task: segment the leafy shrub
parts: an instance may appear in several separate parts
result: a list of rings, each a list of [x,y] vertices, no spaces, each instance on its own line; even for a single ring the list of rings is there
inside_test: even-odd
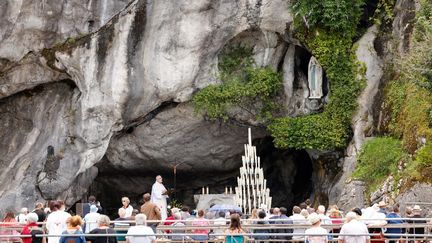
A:
[[[393,80],[388,83],[385,91],[384,108],[390,112],[390,123],[387,125],[388,131],[391,135],[402,139],[403,145],[408,152],[414,154],[420,144],[419,142],[420,138],[432,139],[431,117],[432,103],[432,45],[432,19],[431,15],[432,11],[432,4],[422,0],[422,6],[416,17],[416,21],[414,31],[414,37],[409,51],[395,60],[395,68],[400,70],[400,74]]]
[[[293,10],[298,19],[297,22],[303,22],[311,28],[319,27],[330,30],[331,32],[342,33],[348,36],[353,36],[355,32],[358,22],[362,14],[362,7],[364,4],[364,0],[296,0],[293,6]]]
[[[238,46],[233,48],[223,55],[221,62],[219,63],[220,77],[223,82],[222,84],[210,85],[196,93],[192,100],[196,111],[200,113],[205,113],[210,120],[222,119],[227,121],[230,108],[238,107],[250,111],[246,108],[250,107],[257,108],[256,103],[261,103],[261,108],[259,114],[256,114],[261,118],[268,117],[268,112],[275,107],[271,99],[274,97],[282,85],[282,76],[270,67],[258,68],[253,68],[252,52],[251,48]]]
[[[387,137],[378,137],[370,140],[364,143],[357,158],[358,163],[356,169],[353,174],[353,177],[364,180],[370,189],[372,188],[380,183],[391,173],[396,174],[398,162],[406,156],[401,143],[398,139]]]
[[[322,31],[315,35],[305,39],[314,56],[318,59],[320,63],[326,71],[327,77],[330,83],[330,101],[324,108],[324,113],[294,118],[284,117],[275,119],[269,127],[276,146],[282,148],[313,149],[326,150],[345,147],[349,137],[351,120],[353,114],[357,106],[356,98],[362,88],[362,82],[357,78],[362,66],[357,63],[352,46],[352,39],[341,33],[337,33]]]
[[[411,162],[408,166],[407,170],[410,177],[416,180],[423,181],[430,181],[432,178],[432,143],[428,142],[423,146],[417,152],[415,160]]]

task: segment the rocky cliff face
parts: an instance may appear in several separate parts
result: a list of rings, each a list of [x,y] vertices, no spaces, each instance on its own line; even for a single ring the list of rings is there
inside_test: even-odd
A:
[[[292,21],[287,1],[201,1],[197,2],[169,1],[71,1],[67,3],[52,1],[7,1],[2,4],[2,34],[0,39],[2,111],[7,115],[2,115],[2,153],[8,155],[2,159],[2,185],[0,189],[1,205],[29,206],[38,199],[66,198],[69,205],[81,197],[97,175],[96,162],[105,161],[119,170],[132,171],[137,169],[146,173],[143,177],[154,178],[153,173],[170,169],[169,161],[187,162],[180,170],[186,171],[192,169],[207,172],[233,170],[238,162],[235,156],[241,153],[246,129],[244,124],[223,125],[209,122],[195,115],[188,101],[196,90],[218,81],[216,77],[218,54],[229,41],[252,30],[262,38],[256,49],[256,60],[262,65],[272,64],[276,66],[282,60],[288,43],[281,41],[287,27]],[[27,199],[14,204],[18,191],[24,191]],[[265,130],[257,128],[254,132],[256,137],[265,136]],[[46,153],[50,145],[52,154]]]
[[[51,0],[34,1],[30,0],[0,2],[0,145],[1,157],[0,210],[10,207],[32,206],[36,200],[62,198],[71,206],[91,189],[98,192],[98,196],[117,199],[124,195],[139,198],[141,193],[148,191],[155,175],[160,173],[169,177],[174,164],[179,164],[179,193],[188,198],[202,186],[210,186],[218,191],[225,186],[234,185],[246,136],[247,126],[254,125],[255,142],[264,145],[262,159],[269,161],[265,168],[276,192],[275,201],[281,203],[294,203],[313,195],[324,201],[340,198],[345,180],[352,170],[356,152],[367,134],[373,118],[373,99],[376,95],[381,77],[381,61],[374,50],[373,42],[377,30],[372,27],[359,42],[358,58],[367,65],[368,86],[359,101],[360,109],[353,121],[354,137],[342,165],[340,153],[318,153],[314,151],[279,151],[273,148],[265,129],[245,115],[226,123],[210,122],[195,114],[189,101],[196,90],[220,82],[217,77],[219,55],[231,44],[246,44],[252,46],[256,65],[273,67],[283,73],[284,88],[282,102],[289,116],[308,114],[312,111],[308,98],[307,73],[304,67],[311,55],[291,35],[292,15],[289,10],[290,0],[189,1],[101,0],[77,0],[62,2]],[[335,185],[337,177],[342,182]],[[340,171],[348,172],[340,177]]]

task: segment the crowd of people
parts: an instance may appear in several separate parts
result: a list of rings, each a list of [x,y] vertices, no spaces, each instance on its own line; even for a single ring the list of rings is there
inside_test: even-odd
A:
[[[0,226],[0,242],[49,243],[81,243],[85,242],[98,243],[114,243],[118,242],[137,243],[152,243],[156,241],[156,233],[161,233],[159,238],[169,239],[175,241],[196,241],[223,240],[227,242],[243,242],[247,238],[258,243],[272,241],[287,241],[317,243],[325,243],[329,240],[336,240],[340,243],[363,243],[368,242],[372,239],[377,243],[395,243],[405,236],[412,240],[419,242],[425,233],[430,233],[430,229],[427,225],[432,223],[422,219],[420,206],[407,207],[402,219],[398,205],[388,206],[384,201],[364,209],[356,208],[344,213],[334,204],[328,211],[323,204],[313,208],[308,200],[293,208],[291,213],[283,207],[253,209],[250,215],[243,215],[242,212],[225,210],[216,212],[200,210],[190,211],[188,207],[167,209],[166,200],[168,196],[167,189],[162,185],[162,176],[157,176],[151,192],[143,194],[143,203],[138,210],[133,208],[128,197],[121,197],[121,205],[117,212],[118,216],[112,223],[108,216],[103,214],[103,209],[94,196],[90,196],[87,203],[83,204],[81,215],[72,215],[66,211],[64,202],[60,200],[49,201],[49,206],[45,208],[43,203],[37,203],[31,213],[27,208],[23,208],[16,217],[12,211],[6,213]],[[414,227],[406,227],[400,224],[415,223]],[[47,238],[37,236],[42,234],[48,234]],[[116,234],[111,236],[99,234]]]
[[[365,209],[355,208],[343,214],[335,204],[328,211],[324,205],[313,208],[308,201],[293,207],[291,215],[285,207],[268,209],[254,209],[247,217],[240,212],[232,211],[207,212],[203,210],[190,211],[188,207],[167,209],[167,219],[163,220],[159,206],[152,202],[150,193],[145,193],[143,197],[144,203],[139,210],[133,208],[128,197],[121,198],[122,205],[118,210],[118,217],[112,223],[109,217],[101,213],[102,208],[94,196],[89,197],[89,203],[84,204],[82,216],[72,215],[65,211],[65,206],[62,200],[51,201],[47,209],[42,203],[37,203],[34,210],[30,211],[24,207],[16,217],[13,212],[7,212],[0,226],[0,235],[16,235],[16,237],[0,238],[0,242],[16,242],[33,243],[37,242],[60,243],[76,242],[113,243],[119,242],[138,243],[151,243],[156,242],[155,232],[163,233],[162,237],[177,241],[193,241],[225,240],[225,242],[243,242],[247,239],[260,243],[272,240],[318,243],[324,243],[330,240],[336,240],[340,243],[353,243],[368,242],[372,239],[376,242],[396,243],[408,233],[410,240],[420,242],[422,237],[415,239],[414,235],[424,235],[429,228],[424,226],[432,222],[428,222],[422,218],[420,206],[407,207],[402,219],[398,205],[388,206],[383,201]],[[416,223],[418,226],[406,227],[397,227],[397,224]],[[113,236],[100,236],[96,234],[125,234]],[[48,233],[47,239],[36,235]],[[277,224],[282,224],[289,227],[277,227]],[[23,224],[22,228],[16,227]]]

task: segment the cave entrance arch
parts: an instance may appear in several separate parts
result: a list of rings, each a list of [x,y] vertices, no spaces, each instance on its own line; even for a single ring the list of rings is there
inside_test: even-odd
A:
[[[256,147],[259,148],[258,155],[259,153],[265,173],[265,178],[267,179],[273,201],[271,205],[287,207],[289,211],[294,206],[310,198],[314,191],[314,167],[313,162],[307,151],[303,150],[283,150],[275,148],[271,137],[267,137],[260,140]]]
[[[282,150],[274,147],[271,136],[260,139],[254,139],[253,144],[257,146],[257,152],[261,159],[261,164],[264,170],[264,175],[267,181],[273,200],[272,205],[286,207],[289,211],[294,206],[314,196],[316,182],[314,179],[316,166],[306,150]],[[110,166],[110,161],[104,161],[98,164],[99,170],[99,174],[90,189],[88,194],[95,194],[105,208],[107,213],[112,217],[116,217],[117,210],[121,205],[120,200],[122,196],[126,196],[130,197],[132,204],[135,208],[139,209],[142,203],[142,193],[151,191],[151,186],[154,182],[154,176],[156,173],[161,174],[164,178],[164,184],[169,188],[173,186],[173,172],[169,170],[152,171],[143,169],[142,171],[127,171]],[[236,179],[239,174],[239,169],[241,165],[241,153],[232,159],[238,162],[238,168],[228,171],[223,171],[205,172],[197,173],[193,171],[177,171],[177,199],[193,209],[194,205],[193,194],[201,194],[202,186],[209,186],[211,194],[224,193],[225,187],[235,187],[237,183]]]

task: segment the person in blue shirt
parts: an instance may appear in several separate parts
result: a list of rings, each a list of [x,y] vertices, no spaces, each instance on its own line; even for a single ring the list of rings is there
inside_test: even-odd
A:
[[[394,205],[387,208],[387,213],[386,217],[387,219],[387,223],[389,226],[393,226],[396,224],[403,224],[404,222],[401,218],[400,214],[399,213],[399,207],[398,205]],[[391,227],[393,228],[387,228],[385,234],[402,234],[404,229],[400,228],[395,228]],[[389,239],[389,243],[397,243],[401,235],[397,235],[391,236],[387,235],[386,238]]]

